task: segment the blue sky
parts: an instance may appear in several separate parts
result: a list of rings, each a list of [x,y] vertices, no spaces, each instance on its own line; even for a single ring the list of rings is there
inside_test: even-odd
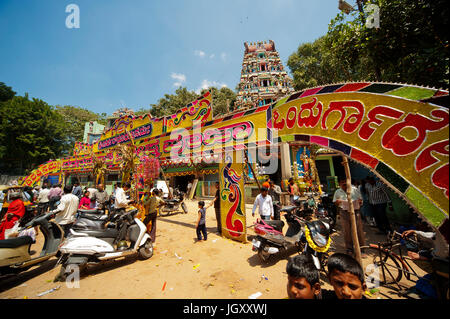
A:
[[[167,93],[173,94],[179,84],[195,91],[207,85],[224,86],[234,89],[239,81],[245,41],[273,40],[285,66],[288,58],[301,43],[310,42],[325,34],[330,21],[338,12],[338,0],[224,0],[220,1],[210,0],[64,0],[40,1],[24,0],[18,1],[0,0],[0,81],[12,87],[20,96],[27,92],[30,96],[42,99],[52,105],[71,105],[83,107],[98,113],[110,114],[118,108],[124,106],[137,110],[142,107],[147,108]],[[80,9],[80,28],[66,28],[66,6],[73,3]]]

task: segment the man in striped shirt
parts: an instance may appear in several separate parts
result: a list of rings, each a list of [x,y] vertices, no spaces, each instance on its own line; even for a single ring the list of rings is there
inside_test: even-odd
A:
[[[379,181],[375,181],[374,177],[368,177],[367,179],[366,190],[368,195],[369,201],[370,206],[378,228],[381,232],[386,234],[387,232],[392,230],[390,226],[389,221],[386,214],[386,209],[388,205],[391,212],[393,209],[392,203],[385,187],[383,183]]]

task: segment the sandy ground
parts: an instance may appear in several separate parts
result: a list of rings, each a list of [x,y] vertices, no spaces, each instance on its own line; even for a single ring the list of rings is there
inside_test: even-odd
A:
[[[79,282],[79,288],[68,288],[65,283],[53,283],[53,279],[59,271],[60,267],[54,267],[56,262],[55,258],[18,275],[0,278],[0,298],[5,299],[11,298],[15,299],[32,298],[40,299],[81,298],[97,299],[114,298],[139,299],[143,298],[160,299],[245,299],[257,292],[263,293],[258,299],[281,299],[287,297],[286,289],[287,277],[285,270],[288,256],[296,255],[295,251],[286,253],[267,263],[262,263],[252,250],[251,239],[254,233],[252,228],[248,228],[249,242],[244,244],[221,237],[216,233],[216,221],[213,207],[208,209],[206,222],[209,239],[205,242],[196,242],[195,228],[197,201],[187,201],[189,214],[176,214],[158,218],[156,244],[153,257],[144,261],[132,257],[88,269]],[[370,298],[399,298],[395,291],[383,287]],[[339,231],[333,235],[332,251],[343,251],[342,237]],[[379,240],[383,240],[383,236],[375,235],[375,228],[365,227],[368,242],[375,243]],[[256,218],[251,217],[251,205],[247,205],[247,226],[252,226]],[[42,239],[40,235],[38,241],[31,249],[39,252],[42,245]],[[322,288],[331,289],[326,278],[321,276]],[[40,297],[36,295],[59,286],[57,290]],[[401,284],[407,287],[415,284],[405,280]]]

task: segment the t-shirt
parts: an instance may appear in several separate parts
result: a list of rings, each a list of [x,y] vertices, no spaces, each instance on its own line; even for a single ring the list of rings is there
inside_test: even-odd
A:
[[[66,194],[62,196],[59,206],[53,211],[58,214],[56,214],[55,220],[58,224],[63,225],[73,223],[75,220],[75,215],[77,212],[79,201],[78,197],[73,194]]]
[[[49,201],[48,195],[50,191],[49,189],[41,189],[39,193],[38,200],[39,203],[48,203]]]
[[[205,224],[205,220],[206,210],[203,208],[202,208],[198,210],[200,211],[199,212],[201,215],[199,223],[199,225],[201,225]]]
[[[158,207],[160,203],[164,202],[160,197],[156,196],[152,196],[145,200],[144,199],[144,204],[146,207],[147,208],[148,206],[148,212],[149,214],[158,212],[157,211],[157,207]]]

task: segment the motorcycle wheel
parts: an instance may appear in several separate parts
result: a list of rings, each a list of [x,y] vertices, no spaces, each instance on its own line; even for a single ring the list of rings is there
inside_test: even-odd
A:
[[[152,242],[149,238],[142,247],[140,247],[138,251],[139,257],[143,260],[145,260],[151,258],[153,254],[153,247]]]
[[[170,213],[170,211],[168,211],[160,209],[159,214],[161,216],[168,216]]]
[[[181,208],[182,207],[184,213],[187,214],[188,212],[186,205],[183,201],[181,204]]]

